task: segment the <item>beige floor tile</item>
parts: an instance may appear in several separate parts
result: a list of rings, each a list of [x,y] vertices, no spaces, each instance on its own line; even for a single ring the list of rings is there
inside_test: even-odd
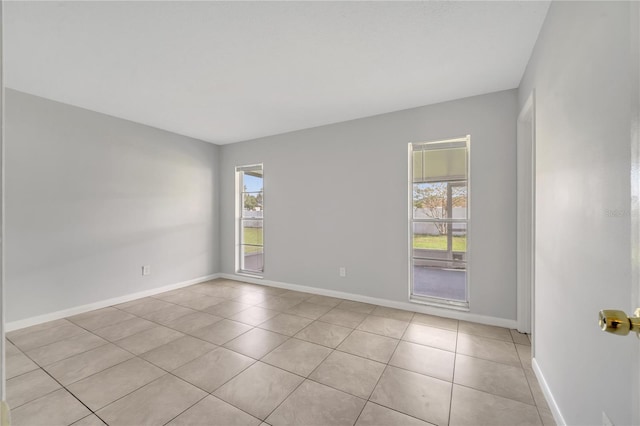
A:
[[[206,312],[220,317],[228,318],[244,310],[251,308],[252,306],[251,304],[243,303],[236,301],[226,301],[219,304],[212,306],[203,310]]]
[[[141,318],[136,318],[124,321],[120,323],[98,329],[92,332],[109,341],[113,342],[125,338],[143,331],[158,326],[155,323]]]
[[[264,286],[259,286],[262,288],[258,289],[255,290],[259,291],[262,291],[270,295],[279,295],[287,292],[288,290],[286,289],[274,287]]]
[[[401,338],[409,323],[405,321],[401,321],[394,319],[375,316],[368,316],[356,329],[398,339]]]
[[[371,313],[371,315],[379,316],[398,320],[403,321],[410,322],[414,316],[414,312],[398,309],[380,306],[377,306]]]
[[[321,321],[350,328],[355,328],[366,318],[366,314],[359,313],[336,308],[331,310],[319,318],[319,321]]]
[[[199,292],[205,295],[222,299],[233,299],[240,296],[244,293],[243,290],[224,286],[201,286],[192,290],[198,292]]]
[[[219,426],[259,426],[262,421],[213,396],[208,396],[190,408],[166,425],[169,426],[192,426],[196,425]]]
[[[99,409],[167,373],[165,371],[139,358],[132,358],[132,359],[81,380],[70,385],[66,388],[71,392],[86,405],[94,411]]]
[[[544,426],[556,426],[557,424],[550,410],[538,407],[538,411],[541,419]]]
[[[414,324],[410,324],[402,338],[404,340],[449,351],[454,352],[456,348],[456,341],[457,333],[452,331],[439,328],[431,327],[413,323]]]
[[[329,347],[334,348],[338,346],[352,331],[351,329],[331,324],[315,321],[295,335],[296,338]]]
[[[387,363],[391,357],[395,349],[398,344],[399,340],[375,334],[354,330],[337,348],[338,350],[380,362]]]
[[[509,342],[513,342],[510,330],[506,328],[499,327],[475,323],[464,321],[460,321],[458,331],[462,333],[484,337],[492,338],[502,340]]]
[[[295,425],[318,426],[345,425],[353,425],[365,404],[364,400],[317,383],[307,380],[294,391],[267,419],[267,423],[274,426]]]
[[[304,300],[306,300],[314,296],[313,294],[301,292],[290,290],[286,291],[278,296],[284,298],[289,298],[293,300],[297,300],[300,302]]]
[[[66,386],[70,384],[111,367],[132,358],[132,354],[112,344],[107,344],[88,351],[54,363],[45,367],[47,372],[62,384]]]
[[[279,314],[279,312],[254,306],[248,309],[242,311],[230,317],[229,319],[249,325],[256,326]]]
[[[184,334],[163,326],[156,326],[125,338],[114,342],[117,345],[137,355],[144,353],[170,342],[184,336]]]
[[[36,364],[16,347],[8,341],[6,341],[5,351],[6,361],[6,379],[10,379],[17,376],[39,368]]]
[[[455,426],[486,426],[541,425],[541,421],[536,407],[516,401],[465,387],[458,385],[454,385],[452,397],[450,425]]]
[[[304,301],[286,310],[285,313],[305,317],[314,320],[320,317],[332,309],[330,306],[314,304],[307,301]]]
[[[438,379],[393,367],[387,367],[372,395],[370,401],[437,425],[446,425],[449,417],[449,410],[452,384]]]
[[[63,325],[67,325],[72,324],[68,320],[63,318],[64,319],[60,319],[31,326],[8,332],[7,332],[5,337],[10,340],[18,339],[19,338],[33,333],[55,328]]]
[[[244,293],[240,295],[233,299],[234,302],[251,305],[256,305],[265,301],[273,297],[273,296],[269,295],[265,293],[258,293],[253,291],[251,292]]]
[[[527,345],[515,344],[515,346],[523,368],[532,369],[531,346]]]
[[[261,362],[257,362],[221,387],[213,395],[254,416],[264,420],[302,381],[301,377]]]
[[[91,333],[85,331],[85,333],[28,351],[26,354],[33,360],[41,366],[45,366],[72,356],[109,343],[107,341]]]
[[[431,347],[405,341],[401,341],[388,364],[390,365],[426,375],[451,382],[453,379],[455,353]]]
[[[471,357],[459,354],[456,358],[454,383],[462,385],[486,392],[532,405],[534,405],[534,400],[531,392],[524,372],[522,368]]]
[[[441,328],[453,331],[458,331],[458,320],[436,316],[418,313],[416,313],[412,319],[412,322],[415,323],[432,327]]]
[[[108,424],[113,425],[163,425],[205,397],[206,393],[192,385],[171,375],[165,375],[100,410],[96,414]]]
[[[392,425],[405,426],[429,426],[429,424],[421,420],[373,403],[368,402],[360,415],[355,426],[388,426]]]
[[[289,336],[293,336],[294,335],[312,322],[312,320],[307,318],[282,313],[276,316],[259,325],[260,328],[275,332]]]
[[[224,319],[213,324],[193,331],[190,334],[194,336],[218,345],[222,345],[227,342],[250,330],[252,327],[246,324]]]
[[[156,300],[156,298],[154,297],[143,297],[145,298],[140,298],[121,303],[112,306],[115,308],[119,309],[124,310],[141,303],[149,301]]]
[[[221,347],[200,357],[194,360],[173,371],[173,374],[208,392],[212,392],[255,362],[253,359]]]
[[[91,414],[91,412],[68,392],[64,389],[60,389],[11,411],[12,426],[67,426]]]
[[[9,333],[7,336],[12,343],[22,351],[26,352],[33,349],[51,344],[65,339],[87,333],[84,329],[66,320],[54,321],[58,325],[51,327],[45,327],[41,325],[30,327],[27,329]]]
[[[521,363],[514,344],[509,342],[493,339],[459,333],[456,352],[466,355],[520,367]]]
[[[310,303],[321,305],[332,307],[336,306],[345,299],[336,298],[327,296],[319,295],[314,295],[305,300]]]
[[[77,315],[67,318],[70,321],[81,327],[91,331],[107,326],[119,323],[136,317],[134,315],[112,307],[108,307],[106,308],[100,309]]]
[[[88,416],[83,418],[72,424],[72,426],[103,426],[106,424],[99,419],[96,415],[92,414]]]
[[[289,337],[273,332],[259,328],[255,328],[226,343],[224,346],[229,349],[258,360],[286,341]]]
[[[293,338],[287,341],[275,349],[261,360],[266,363],[283,369],[299,375],[307,377],[332,351],[332,349],[312,343]]]
[[[137,316],[141,316],[161,309],[173,306],[175,305],[161,300],[149,297],[147,298],[139,299],[134,301],[115,306],[116,308],[121,309]]]
[[[383,372],[385,368],[385,364],[380,363],[342,352],[335,351],[323,361],[309,377],[311,379],[361,398],[368,399]]]
[[[215,349],[216,346],[205,341],[189,336],[184,336],[164,345],[158,347],[141,355],[142,358],[168,371],[171,371]]]
[[[518,332],[517,330],[511,329],[510,331],[512,339],[513,339],[514,343],[519,344],[531,346],[531,343],[528,335],[523,333]]]
[[[184,300],[180,303],[182,306],[197,310],[203,310],[211,308],[217,305],[226,301],[226,299],[219,297],[210,296],[210,295],[201,294],[196,298]]]
[[[351,311],[366,314],[370,314],[377,306],[365,303],[347,300],[345,300],[335,307],[337,308]]]
[[[10,379],[6,381],[7,402],[12,409],[16,408],[62,387],[45,372],[41,369],[38,369]]]
[[[525,375],[529,384],[529,386],[536,404],[540,410],[550,410],[549,406],[533,370],[529,369],[524,369]]]
[[[156,295],[152,297],[159,299],[172,303],[177,304],[182,304],[182,302],[197,298],[201,296],[201,294],[196,292],[191,291],[187,289],[180,289]]]
[[[267,309],[274,310],[282,312],[290,308],[299,303],[301,303],[296,300],[287,298],[283,298],[276,296],[271,296],[257,304],[257,306]]]
[[[198,329],[215,323],[222,320],[224,318],[202,312],[196,312],[181,317],[165,324],[168,327],[181,332],[189,334]]]
[[[196,311],[187,307],[178,305],[173,305],[141,316],[146,319],[151,321],[165,325],[170,322],[188,314],[196,313]]]

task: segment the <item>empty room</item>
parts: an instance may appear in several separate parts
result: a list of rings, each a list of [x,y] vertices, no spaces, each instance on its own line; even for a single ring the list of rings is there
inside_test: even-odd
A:
[[[640,425],[640,3],[633,1],[479,1],[1,1],[1,119],[0,426],[325,425],[387,426]]]

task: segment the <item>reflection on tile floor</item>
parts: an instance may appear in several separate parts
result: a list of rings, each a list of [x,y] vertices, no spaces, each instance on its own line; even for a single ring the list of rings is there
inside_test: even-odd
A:
[[[310,294],[220,279],[7,333],[7,392],[14,426],[97,425],[354,425],[548,425],[554,422],[531,368],[529,338],[511,330]]]

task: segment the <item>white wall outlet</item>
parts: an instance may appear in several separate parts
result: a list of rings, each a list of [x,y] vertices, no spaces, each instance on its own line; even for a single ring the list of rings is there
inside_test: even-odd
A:
[[[339,276],[342,277],[346,277],[346,267],[340,267],[339,270]]]
[[[150,265],[146,265],[142,266],[142,274],[143,276],[147,276],[151,274],[151,272]]]

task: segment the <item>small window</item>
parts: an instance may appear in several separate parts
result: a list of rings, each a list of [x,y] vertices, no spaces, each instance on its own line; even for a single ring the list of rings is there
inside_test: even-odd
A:
[[[236,268],[237,272],[255,275],[261,275],[264,271],[264,181],[262,164],[236,167],[237,190],[236,194],[237,212],[236,216],[237,220],[237,246]]]
[[[409,225],[410,231],[411,299],[430,303],[464,308],[468,308],[468,279],[467,275],[468,241],[467,237],[469,214],[469,180],[468,153],[469,137],[435,142],[410,144],[410,221]]]

